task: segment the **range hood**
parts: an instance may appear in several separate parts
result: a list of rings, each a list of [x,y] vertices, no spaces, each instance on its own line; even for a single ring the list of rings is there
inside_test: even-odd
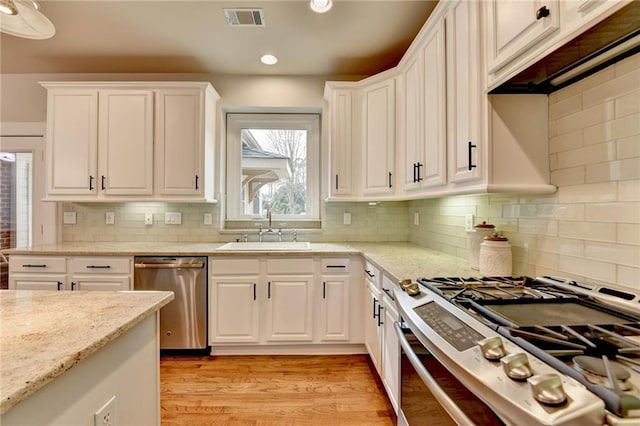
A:
[[[494,94],[515,93],[529,93],[548,94],[567,86],[616,62],[640,51],[640,1],[634,1],[598,24],[507,81],[490,92]]]

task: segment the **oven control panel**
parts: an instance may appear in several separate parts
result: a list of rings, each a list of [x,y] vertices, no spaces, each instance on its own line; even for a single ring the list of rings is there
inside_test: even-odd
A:
[[[430,302],[413,309],[426,324],[460,352],[471,348],[480,340],[485,338],[483,336],[444,309],[434,302]]]

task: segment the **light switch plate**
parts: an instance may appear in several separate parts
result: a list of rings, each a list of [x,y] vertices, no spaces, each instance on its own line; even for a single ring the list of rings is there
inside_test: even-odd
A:
[[[76,212],[64,212],[63,217],[63,223],[66,224],[76,224]]]
[[[344,213],[343,214],[343,224],[346,225],[351,225],[351,214],[350,212],[346,212]]]
[[[474,223],[474,215],[472,214],[465,214],[465,231],[467,232],[471,232],[473,231]]]
[[[204,225],[212,225],[212,213],[204,213],[203,219]]]
[[[419,212],[417,211],[414,212],[413,225],[415,226],[419,226],[420,224],[420,219]]]
[[[144,219],[145,226],[146,225],[152,225],[153,223],[153,213],[149,212],[145,212]]]
[[[106,212],[105,215],[105,224],[109,225],[113,225],[115,222],[115,213],[113,212]]]
[[[168,224],[177,225],[181,224],[181,213],[179,212],[166,212],[165,215],[165,224]]]

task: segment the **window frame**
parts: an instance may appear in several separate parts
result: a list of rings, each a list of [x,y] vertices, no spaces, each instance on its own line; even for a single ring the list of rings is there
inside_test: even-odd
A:
[[[307,131],[306,196],[307,205],[307,215],[287,215],[272,213],[272,221],[287,221],[287,228],[291,228],[295,223],[320,221],[320,201],[321,185],[320,176],[321,164],[320,145],[321,117],[319,113],[253,113],[227,112],[225,116],[226,126],[226,196],[225,223],[243,223],[264,220],[264,216],[257,214],[241,214],[241,207],[241,158],[242,148],[240,140],[242,129],[250,128],[263,129],[291,129]]]

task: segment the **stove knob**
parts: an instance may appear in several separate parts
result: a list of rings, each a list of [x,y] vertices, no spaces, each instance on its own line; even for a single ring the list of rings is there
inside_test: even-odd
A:
[[[492,337],[477,341],[481,349],[483,356],[487,359],[492,361],[496,361],[505,356],[506,354],[502,341],[500,337]]]
[[[532,371],[527,357],[525,353],[514,353],[516,354],[505,355],[501,360],[504,370],[508,377],[514,380],[518,380],[522,381],[532,376]]]
[[[560,376],[556,374],[544,374],[534,376],[527,379],[533,393],[534,398],[541,403],[547,405],[558,405],[563,404],[568,399],[562,385]]]

